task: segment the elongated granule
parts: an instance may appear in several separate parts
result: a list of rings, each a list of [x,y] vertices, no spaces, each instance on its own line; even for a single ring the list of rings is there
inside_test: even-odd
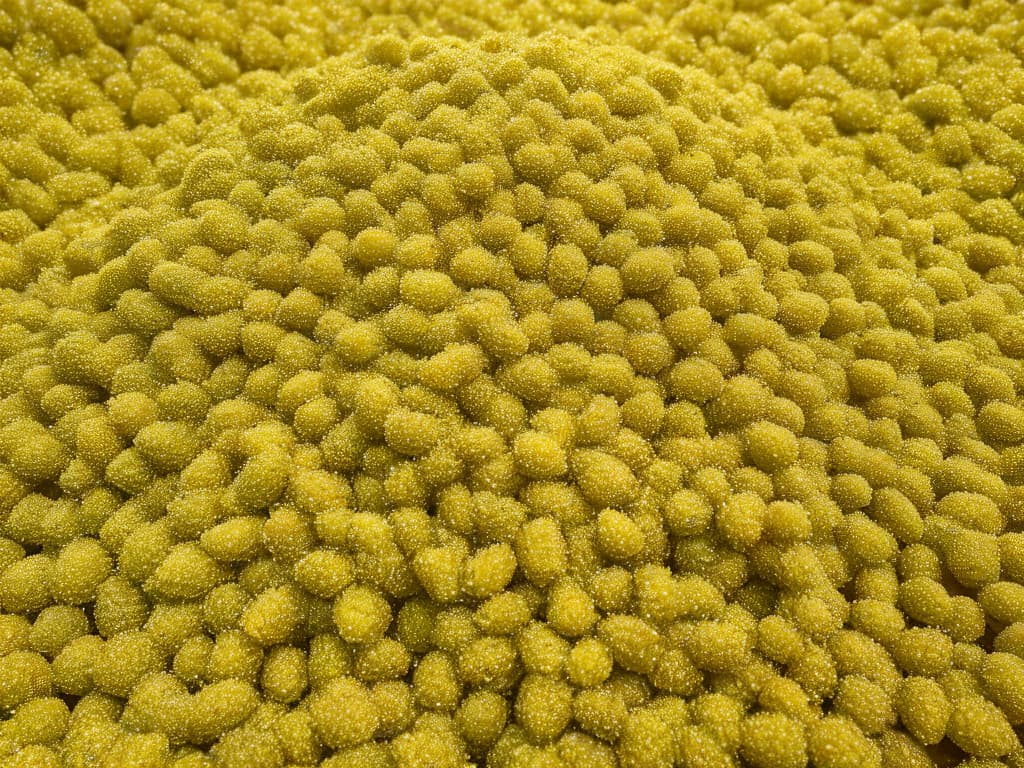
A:
[[[5,768],[520,768],[852,768],[1024,766],[1024,150],[1024,7],[1004,0],[605,2],[499,4],[160,0],[36,0],[0,8],[0,767]]]

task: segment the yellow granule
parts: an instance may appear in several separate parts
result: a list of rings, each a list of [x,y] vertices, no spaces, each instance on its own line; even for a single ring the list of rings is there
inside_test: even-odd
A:
[[[458,768],[462,766],[582,768],[854,768],[1024,765],[1024,5],[1004,1],[734,0],[396,3],[180,0],[39,0],[0,7],[0,768]]]

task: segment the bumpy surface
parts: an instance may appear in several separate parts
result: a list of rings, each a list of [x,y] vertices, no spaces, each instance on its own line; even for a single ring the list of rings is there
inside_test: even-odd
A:
[[[397,0],[33,0],[3,4],[0,16],[0,758],[3,768],[522,768],[883,768],[1024,766],[1024,4],[1001,0],[836,0],[421,2]]]

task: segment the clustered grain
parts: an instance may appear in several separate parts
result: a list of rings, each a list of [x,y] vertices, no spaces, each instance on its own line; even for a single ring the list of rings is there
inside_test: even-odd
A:
[[[1,768],[786,768],[1024,768],[1024,7],[1009,0],[792,0],[429,2],[150,0],[38,0],[0,8],[0,760]]]

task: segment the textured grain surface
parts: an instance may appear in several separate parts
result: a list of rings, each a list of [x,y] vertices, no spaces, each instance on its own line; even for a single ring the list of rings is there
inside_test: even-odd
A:
[[[37,0],[0,9],[0,758],[3,768],[443,768],[467,765],[548,768],[871,768],[1024,765],[1024,56],[1024,7],[1003,0],[851,2],[460,2]]]

